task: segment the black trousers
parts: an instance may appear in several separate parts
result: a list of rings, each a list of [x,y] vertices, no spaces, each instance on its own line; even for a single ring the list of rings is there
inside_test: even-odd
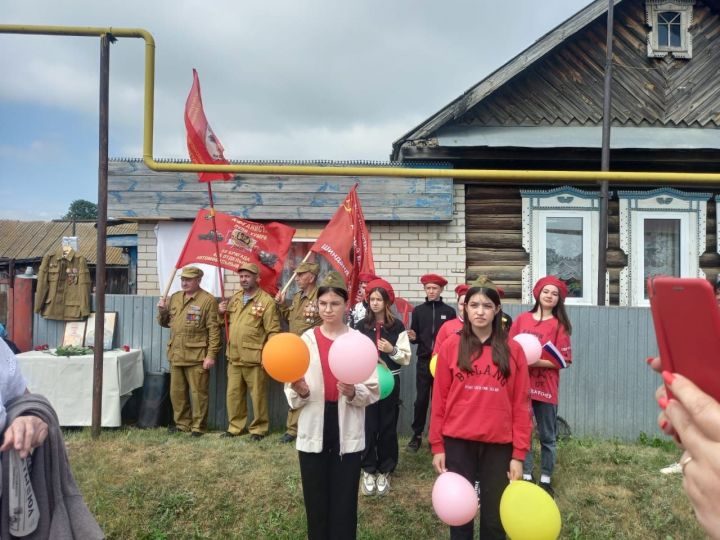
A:
[[[361,466],[364,471],[371,474],[380,473],[393,473],[397,465],[399,452],[398,447],[397,425],[399,416],[400,375],[394,375],[395,384],[392,393],[383,399],[365,408],[365,449],[362,454]]]
[[[340,454],[338,415],[337,402],[325,402],[323,449],[321,453],[299,452],[299,460],[307,522],[308,540],[355,540],[357,531],[358,482],[359,484],[361,452]]]
[[[509,482],[507,476],[512,455],[512,444],[501,444],[487,443],[444,437],[446,469],[461,475],[473,484],[478,480],[480,487],[480,540],[505,540],[506,536],[501,523],[499,509],[501,496]],[[474,532],[474,520],[464,525],[450,528],[450,540],[472,540]]]
[[[432,393],[433,378],[429,368],[430,356],[419,356],[417,360],[416,371],[416,399],[414,403],[414,417],[412,425],[412,429],[415,436],[421,437],[425,427],[427,412]]]

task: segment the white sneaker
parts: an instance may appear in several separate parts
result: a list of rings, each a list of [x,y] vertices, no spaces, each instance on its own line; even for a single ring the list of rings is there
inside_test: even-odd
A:
[[[682,473],[682,468],[681,463],[677,462],[661,469],[660,472],[667,475],[672,474],[678,474]]]
[[[385,474],[381,473],[377,475],[376,482],[376,486],[378,495],[385,495],[389,492],[390,488],[390,473]]]
[[[376,482],[375,475],[363,471],[361,481],[361,490],[363,494],[367,496],[371,496],[375,494],[376,490]]]

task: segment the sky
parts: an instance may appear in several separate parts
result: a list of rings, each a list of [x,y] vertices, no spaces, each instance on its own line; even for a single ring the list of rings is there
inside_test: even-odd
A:
[[[590,0],[505,0],[501,2],[473,0],[364,0],[344,3],[336,0],[193,1],[183,0],[72,0],[2,0],[0,24],[90,26],[147,29],[156,40],[156,67],[154,157],[187,159],[183,110],[192,82],[192,68],[198,69],[206,117],[224,146],[227,159],[328,160],[388,160],[395,141],[587,5]],[[98,165],[99,38],[0,34],[0,219],[43,220],[60,219],[75,199],[97,201]],[[142,157],[144,40],[122,38],[110,47],[110,158]]]

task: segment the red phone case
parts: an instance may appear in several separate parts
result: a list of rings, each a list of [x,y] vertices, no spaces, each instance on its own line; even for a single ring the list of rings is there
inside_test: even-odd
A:
[[[716,399],[720,401],[720,310],[717,306],[713,289],[708,280],[697,278],[654,277],[648,279],[648,292],[658,346],[664,370],[680,374],[690,379],[702,390]]]

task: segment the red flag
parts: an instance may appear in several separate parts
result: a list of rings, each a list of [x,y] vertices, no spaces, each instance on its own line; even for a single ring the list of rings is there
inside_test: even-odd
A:
[[[337,271],[343,275],[347,283],[350,301],[355,301],[358,290],[358,275],[362,272],[375,273],[371,240],[365,222],[359,199],[356,192],[358,184],[355,184],[330,221],[311,248],[313,252],[323,255]]]
[[[201,95],[199,79],[196,70],[193,68],[193,84],[187,99],[185,109],[185,123],[187,134],[187,145],[190,158],[193,163],[216,164],[226,164],[230,163],[223,157],[224,149],[220,141],[216,136],[208,123],[204,112]],[[205,173],[198,173],[199,181],[203,182],[217,180],[231,180],[234,175],[227,173]]]
[[[410,320],[410,316],[413,310],[413,306],[408,301],[401,297],[395,297],[395,306],[398,314],[401,318],[406,328],[409,328]]]
[[[215,219],[217,230],[213,230],[211,211],[202,209],[198,213],[176,265],[177,269],[191,263],[201,263],[220,267],[235,271],[244,263],[254,263],[259,267],[260,287],[273,296],[277,291],[277,282],[282,272],[284,263],[296,229],[276,222],[264,224],[249,221],[224,213],[215,213]],[[219,259],[216,253],[215,242],[217,236]]]

